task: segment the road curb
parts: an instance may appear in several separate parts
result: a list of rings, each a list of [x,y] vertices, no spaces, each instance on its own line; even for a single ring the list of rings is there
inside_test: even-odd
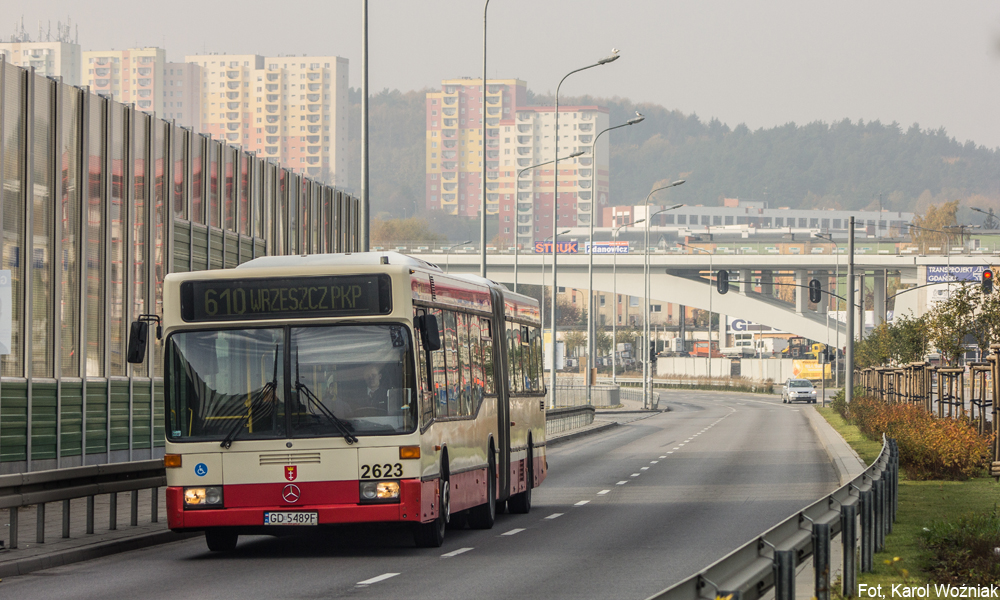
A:
[[[837,472],[840,485],[844,485],[865,470],[866,466],[858,455],[842,437],[813,406],[809,406],[812,410],[803,410],[810,425],[830,459]]]
[[[152,546],[183,540],[202,535],[201,532],[176,533],[169,530],[164,530],[125,538],[100,542],[87,546],[14,560],[0,564],[0,578],[23,575],[36,571],[84,561]]]
[[[556,446],[567,441],[592,434],[608,430],[619,425],[617,422],[609,422],[604,424],[578,431],[574,431],[550,440],[546,440],[546,446],[549,447]]]

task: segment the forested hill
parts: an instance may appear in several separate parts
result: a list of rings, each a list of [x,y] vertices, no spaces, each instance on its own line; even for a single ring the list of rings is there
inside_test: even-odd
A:
[[[732,128],[714,119],[706,123],[698,117],[650,104],[637,104],[622,98],[562,97],[559,103],[608,106],[612,125],[626,122],[637,110],[647,117],[643,123],[608,133],[611,144],[611,203],[616,204],[639,204],[656,183],[685,178],[688,184],[671,193],[671,200],[691,204],[718,205],[725,196],[767,201],[772,206],[857,209],[882,205],[886,209],[922,212],[929,204],[958,199],[965,205],[996,208],[1000,198],[1000,150],[955,141],[943,130],[923,130],[915,124],[907,128],[878,121],[794,124],[752,131],[742,124]],[[370,174],[373,213],[387,212],[395,216],[413,215],[414,205],[423,206],[424,172],[424,91],[402,93],[386,90],[372,96],[369,104],[371,125]],[[360,91],[352,88],[350,124],[351,180],[356,190],[360,179]],[[531,104],[552,105],[552,97],[529,94]]]

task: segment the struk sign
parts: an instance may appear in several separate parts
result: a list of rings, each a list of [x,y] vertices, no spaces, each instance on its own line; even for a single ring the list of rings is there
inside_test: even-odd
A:
[[[556,250],[560,254],[579,254],[579,242],[575,241],[558,242]],[[535,253],[550,254],[552,253],[552,241],[535,241]]]
[[[607,242],[594,242],[592,254],[627,254],[629,251],[629,242],[625,241],[611,241]],[[585,244],[585,253],[591,253],[591,246],[589,242]]]

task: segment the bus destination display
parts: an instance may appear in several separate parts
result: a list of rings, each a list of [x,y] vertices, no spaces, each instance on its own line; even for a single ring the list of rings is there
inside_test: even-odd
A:
[[[186,322],[350,316],[388,314],[391,310],[391,282],[387,275],[346,276],[188,281],[181,284],[181,316]]]

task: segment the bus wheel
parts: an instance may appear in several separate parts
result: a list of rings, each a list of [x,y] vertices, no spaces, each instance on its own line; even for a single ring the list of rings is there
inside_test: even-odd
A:
[[[443,544],[445,533],[450,517],[450,486],[446,474],[442,473],[439,485],[439,513],[437,518],[430,523],[416,524],[414,530],[414,540],[417,547],[436,548]]]
[[[513,496],[508,501],[508,508],[511,513],[516,514],[526,514],[530,512],[531,506],[531,495],[533,483],[533,454],[531,446],[529,445],[527,456],[526,479],[526,490]]]
[[[215,552],[229,552],[234,550],[238,541],[238,534],[222,529],[209,529],[205,531],[206,542],[209,550]]]
[[[494,526],[497,505],[495,484],[496,478],[495,461],[491,450],[489,463],[486,476],[487,484],[487,502],[468,510],[468,521],[471,528],[476,529],[490,529]]]

